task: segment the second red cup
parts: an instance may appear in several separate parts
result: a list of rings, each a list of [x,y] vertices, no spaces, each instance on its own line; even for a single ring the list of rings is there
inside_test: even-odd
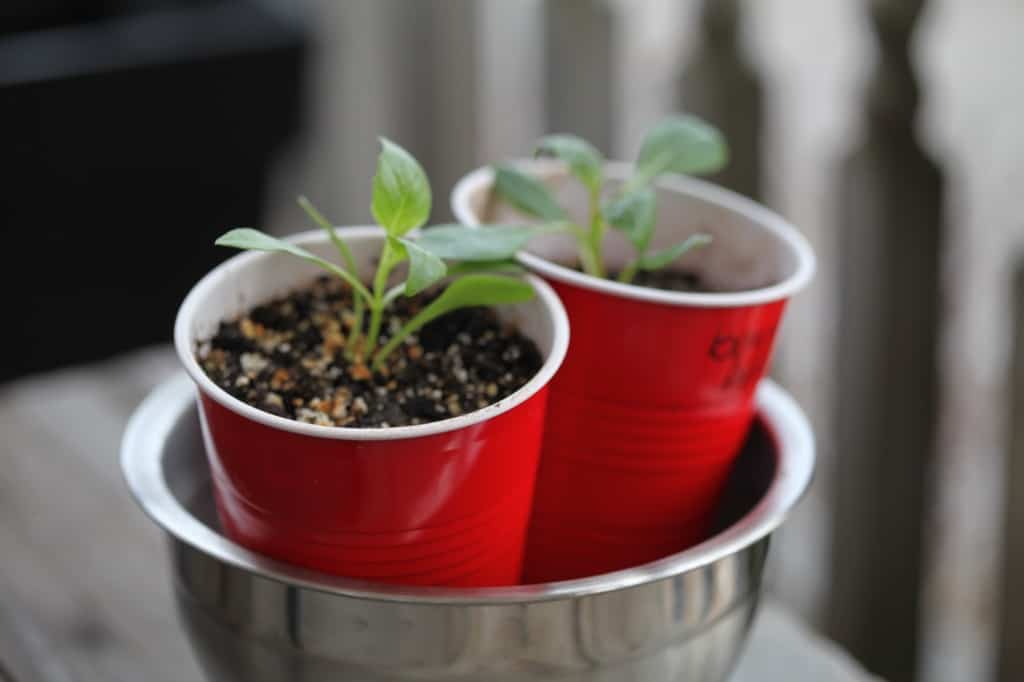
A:
[[[701,180],[673,177],[658,182],[658,219],[654,248],[666,247],[700,231],[713,236],[710,246],[685,255],[677,266],[697,276],[708,292],[673,292],[630,285],[588,276],[575,269],[576,245],[565,236],[553,235],[532,242],[520,260],[550,283],[566,306],[573,337],[563,366],[552,383],[526,560],[525,581],[538,582],[577,578],[639,565],[693,545],[707,536],[718,499],[753,417],[753,391],[765,373],[786,301],[809,281],[814,271],[814,256],[805,239],[781,217],[753,201]],[[467,176],[455,187],[452,204],[457,219],[468,224],[524,220],[494,197],[492,171],[486,167]],[[523,162],[521,168],[544,180],[578,223],[586,216],[587,196],[559,163]],[[606,265],[613,270],[632,256],[628,243],[612,234],[606,243]],[[629,176],[630,166],[609,162],[605,174],[611,187]]]

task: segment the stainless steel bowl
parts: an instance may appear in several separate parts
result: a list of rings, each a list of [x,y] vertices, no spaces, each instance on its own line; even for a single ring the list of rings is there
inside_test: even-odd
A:
[[[227,540],[218,530],[191,382],[180,376],[157,389],[138,409],[125,432],[121,457],[126,480],[141,507],[170,537],[176,594],[182,620],[209,679],[224,682],[396,682],[401,680],[508,682],[550,681],[569,682],[717,682],[723,680],[736,662],[757,607],[770,537],[809,486],[814,466],[813,438],[807,420],[795,402],[777,386],[767,381],[758,392],[759,417],[735,469],[720,513],[720,532],[702,544],[662,560],[615,573],[550,584],[476,589],[400,588],[362,583],[304,570],[257,555]]]

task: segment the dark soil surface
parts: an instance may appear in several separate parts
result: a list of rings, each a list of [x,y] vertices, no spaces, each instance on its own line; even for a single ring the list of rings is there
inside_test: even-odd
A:
[[[663,269],[655,271],[638,271],[631,284],[656,289],[678,292],[707,292],[712,291],[702,284],[699,276],[692,272]],[[610,276],[617,277],[617,272]]]
[[[638,270],[630,284],[650,288],[676,292],[709,292],[714,291],[703,284],[699,276],[695,273],[683,270],[662,269],[655,271],[648,271]],[[608,280],[617,281],[620,271],[610,271],[607,275]],[[575,269],[580,272],[585,272],[578,264]]]
[[[329,426],[364,427],[404,426],[436,421],[468,413],[504,399],[527,383],[542,366],[542,357],[535,344],[514,329],[502,325],[490,308],[470,308],[454,311],[426,325],[391,354],[383,371],[371,374],[366,364],[346,358],[344,344],[353,323],[351,294],[344,283],[323,276],[309,287],[256,307],[239,320],[222,323],[213,338],[200,344],[197,355],[200,364],[214,382],[238,399],[267,412],[303,422]],[[399,297],[384,316],[381,344],[432,299],[437,294],[423,294],[414,298]]]

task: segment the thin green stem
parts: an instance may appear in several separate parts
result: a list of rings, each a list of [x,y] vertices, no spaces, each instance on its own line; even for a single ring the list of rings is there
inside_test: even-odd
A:
[[[386,309],[388,307],[405,291],[405,284],[404,283],[396,285],[387,291],[382,300],[382,307]]]
[[[626,266],[620,273],[617,279],[622,283],[631,283],[635,277],[638,269],[638,259],[629,262]]]
[[[589,235],[579,227],[569,222],[552,224],[553,231],[567,231],[571,233],[576,240],[581,267],[585,273],[595,276],[596,261],[590,247],[590,242]]]
[[[386,359],[408,336],[416,331],[422,324],[415,328],[411,328],[409,323],[400,329],[374,356],[372,364],[372,370],[377,371],[383,368]]]
[[[584,267],[588,274],[602,278],[606,276],[603,262],[603,242],[605,227],[602,213],[600,209],[600,192],[597,190],[590,193],[590,229],[589,238],[590,264],[584,258]]]
[[[365,307],[361,299],[357,298],[354,307],[354,311],[353,325],[346,344],[345,356],[350,360],[355,357],[362,332]]]
[[[367,340],[365,346],[367,355],[371,355],[374,352],[379,334],[382,318],[383,309],[375,305],[370,307],[370,324],[367,336]]]
[[[358,277],[358,272],[354,257],[348,245],[337,233],[333,225],[312,203],[306,196],[298,196],[297,203],[313,221],[326,231],[330,239],[340,254],[347,269],[353,276]],[[352,357],[361,334],[365,303],[363,298],[354,294],[353,299],[354,324],[346,342],[346,356]]]
[[[334,274],[350,284],[355,294],[364,298],[368,304],[372,301],[373,297],[369,290],[351,274],[344,269],[326,260],[316,257],[307,259]]]
[[[579,241],[578,248],[581,267],[586,274],[597,277],[602,276],[598,273],[599,269],[590,244],[588,240],[584,239]]]
[[[403,326],[374,356],[372,364],[372,368],[376,371],[382,368],[385,360],[406,338],[420,329],[428,322],[437,317],[439,313],[429,306],[423,309]]]
[[[650,168],[664,168],[663,162],[665,155],[664,151],[658,158],[656,162],[651,164],[643,170],[638,170],[623,186],[619,193],[623,195],[628,194],[645,186],[651,182],[657,175],[658,171],[651,171]]]
[[[371,314],[366,346],[367,354],[370,355],[374,353],[378,341],[384,307],[385,289],[390,272],[396,261],[394,252],[389,241],[385,241],[377,271],[374,280],[373,298],[370,306]]]
[[[306,196],[299,196],[296,201],[300,206],[314,222],[327,232],[331,240],[343,258],[344,264],[347,269],[354,274],[358,274],[353,254],[347,244],[340,237],[331,223],[312,203]]]

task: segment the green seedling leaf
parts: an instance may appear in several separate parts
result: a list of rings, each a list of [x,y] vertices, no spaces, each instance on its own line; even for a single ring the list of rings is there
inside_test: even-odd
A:
[[[541,139],[538,144],[535,153],[539,156],[551,156],[565,161],[569,166],[572,172],[592,194],[599,193],[603,183],[603,158],[599,151],[588,142],[574,135],[561,134],[547,136]]]
[[[496,261],[481,261],[477,262],[465,261],[453,264],[448,267],[448,276],[458,276],[479,273],[491,273],[522,274],[526,270],[514,260],[498,260]]]
[[[538,180],[510,167],[503,166],[495,168],[495,192],[519,210],[529,215],[549,221],[558,221],[567,219],[566,213],[557,203],[546,186]]]
[[[412,155],[398,145],[385,138],[380,138],[382,149],[378,159],[377,173],[374,177],[371,210],[375,219],[391,236],[398,237],[425,224],[430,214],[432,200],[430,184],[424,170]]]
[[[409,269],[404,291],[407,296],[412,296],[422,291],[445,276],[447,272],[447,268],[444,262],[434,254],[420,247],[416,242],[402,238],[398,240],[404,249],[409,260]]]
[[[224,234],[215,241],[216,245],[236,248],[246,250],[254,250],[270,252],[281,252],[290,254],[319,264],[320,258],[308,251],[296,245],[251,228],[236,228]]]
[[[535,295],[531,285],[520,279],[491,274],[470,274],[455,280],[433,301],[415,316],[377,352],[374,358],[374,366],[379,368],[388,355],[410,335],[432,320],[456,309],[473,306],[488,306],[517,303],[529,300]]]
[[[697,174],[714,172],[724,167],[728,160],[728,148],[724,137],[718,129],[697,117],[689,115],[679,115],[667,118],[654,127],[645,138],[638,157],[636,175],[627,186],[631,189],[642,186],[664,173],[687,174]]]
[[[215,244],[240,249],[284,253],[298,257],[313,263],[340,277],[350,284],[356,292],[368,301],[372,300],[372,296],[363,284],[351,274],[333,263],[329,262],[294,244],[271,236],[251,228],[236,228],[226,233],[216,240]]]
[[[711,236],[704,234],[694,234],[683,241],[659,251],[645,255],[638,259],[637,266],[643,270],[655,270],[663,268],[673,262],[686,253],[696,248],[703,247],[711,242]]]
[[[635,192],[624,195],[606,203],[603,209],[605,218],[610,225],[624,233],[633,245],[638,253],[644,253],[647,249],[654,231],[656,222],[656,209],[655,192],[648,187]]]
[[[370,321],[366,336],[366,346],[371,354],[376,347],[382,322],[387,293],[386,287],[391,270],[398,264],[408,258],[407,250],[397,237],[388,233],[381,251],[377,268],[373,281],[373,296],[370,302]]]
[[[531,238],[543,231],[541,227],[518,225],[489,225],[477,227],[450,224],[427,228],[417,237],[416,242],[421,248],[440,258],[464,261],[495,261],[506,260],[514,256],[516,252],[523,248]]]
[[[471,306],[490,306],[523,302],[532,299],[534,295],[533,286],[521,279],[491,274],[475,274],[466,276],[454,281],[445,291],[417,316],[426,315],[431,319],[456,309]]]

